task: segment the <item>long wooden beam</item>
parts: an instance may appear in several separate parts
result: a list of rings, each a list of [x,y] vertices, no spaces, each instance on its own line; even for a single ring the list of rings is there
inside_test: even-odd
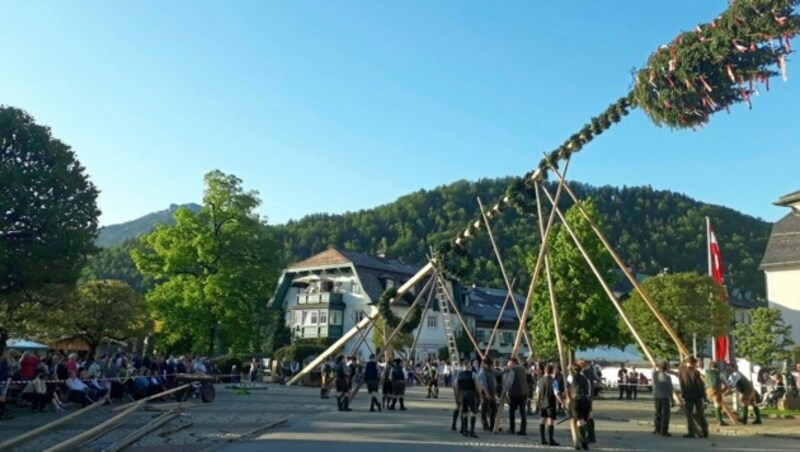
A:
[[[93,404],[69,414],[63,417],[41,426],[0,443],[0,450],[7,450],[19,444],[30,440],[57,427],[83,415],[101,406],[104,404],[104,400],[99,400]]]
[[[554,200],[545,187],[542,187],[542,191],[550,202],[554,211],[556,212],[565,228],[575,244],[606,293],[628,328],[631,332],[650,362],[654,368],[657,364],[648,348],[628,318],[610,287],[603,278],[601,272],[599,271],[579,240],[563,214]]]
[[[291,385],[296,383],[308,373],[319,366],[324,361],[347,343],[351,339],[357,335],[358,329],[353,327],[333,344],[288,381],[286,385]],[[390,305],[400,298],[422,279],[428,275],[433,269],[433,265],[429,262],[410,279],[399,288],[397,294],[394,299],[390,300]],[[374,321],[379,315],[378,311],[371,313],[359,322],[358,326],[362,328],[366,326],[369,322]]]
[[[389,348],[388,345],[400,331],[403,325],[408,321],[422,297],[430,290],[432,291],[434,280],[434,278],[430,278],[423,288],[415,298],[409,308],[401,319],[397,326],[393,329],[391,333],[384,343],[384,350],[388,352]],[[389,358],[387,354],[386,357],[387,363]]]
[[[484,222],[497,261],[500,268],[503,279],[507,289],[513,301],[512,305],[516,314],[517,318],[520,323],[527,323],[527,319],[523,319],[515,298],[513,294],[513,283],[509,278],[498,246],[489,220],[485,212],[485,209],[479,196],[477,200],[482,218]],[[529,352],[533,351],[528,330],[526,328],[524,337],[528,346]]]
[[[468,337],[472,343],[474,347],[476,352],[483,361],[484,355],[482,350],[476,341],[473,335],[469,329],[467,324],[461,315],[458,307],[453,298],[445,287],[444,293],[447,300],[452,308],[456,315],[461,325],[464,332]],[[443,278],[443,277],[440,269],[434,277]]]
[[[488,339],[486,351],[484,352],[484,356],[489,355],[493,341],[500,324],[508,303],[514,296],[512,291],[509,291],[502,305],[498,316],[494,325],[491,333]],[[511,285],[512,290],[516,280],[512,280]]]
[[[579,211],[615,261],[617,265],[645,302],[648,307],[655,316],[677,347],[682,358],[688,357],[690,354],[686,346],[646,292],[642,288],[638,281],[625,264],[605,236],[601,229],[584,208],[581,202],[576,195],[557,168],[551,167],[551,169],[563,183],[565,189],[567,193],[573,200]]]

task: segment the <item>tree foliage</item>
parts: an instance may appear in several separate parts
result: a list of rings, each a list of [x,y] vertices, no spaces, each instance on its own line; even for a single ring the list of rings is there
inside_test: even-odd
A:
[[[563,224],[556,224],[549,240],[548,251],[555,296],[559,312],[561,336],[565,347],[571,350],[591,348],[603,345],[625,345],[617,325],[618,314],[583,256]],[[542,269],[532,298],[530,330],[534,354],[543,354],[543,357],[551,356],[557,347],[551,304],[544,268]],[[612,270],[614,263],[610,255],[577,208],[573,207],[566,212],[567,222],[599,271],[604,274],[604,280],[612,286],[616,277]],[[582,204],[592,218],[598,218],[596,206],[593,201],[588,200]],[[538,250],[529,256],[529,267],[533,272],[538,254]]]
[[[41,329],[54,339],[60,337],[77,337],[83,339],[90,346],[90,357],[105,339],[124,341],[141,338],[147,334],[151,325],[143,297],[128,286],[127,282],[115,280],[94,280],[79,284],[74,293],[68,297],[68,302],[55,309],[48,310],[43,313]]]
[[[375,349],[384,351],[388,348],[392,352],[396,352],[404,350],[412,346],[414,339],[414,332],[398,331],[387,346],[384,342],[384,340],[389,338],[393,330],[392,326],[386,325],[384,318],[380,317],[376,321],[372,333],[372,341]],[[384,332],[387,337],[384,338]]]
[[[136,292],[143,295],[155,285],[152,277],[144,275],[137,269],[132,257],[133,249],[144,250],[144,245],[137,240],[129,239],[118,245],[100,250],[89,258],[87,264],[82,271],[81,279],[85,281],[110,279],[124,281]]]
[[[271,231],[254,211],[260,203],[257,192],[242,190],[242,180],[214,170],[206,175],[203,205],[198,213],[182,207],[175,212],[175,225],[160,226],[142,239],[144,250],[133,250],[133,257],[137,267],[143,274],[155,278],[157,284],[147,295],[147,301],[155,317],[163,323],[162,333],[168,344],[187,340],[195,350],[213,354],[216,340],[220,340],[234,352],[258,351],[264,347],[264,328],[268,321],[267,300],[273,291],[281,263],[277,245]]]
[[[604,219],[607,237],[628,265],[638,272],[654,275],[666,267],[674,272],[689,271],[705,272],[706,266],[705,216],[711,217],[723,253],[728,286],[763,294],[764,280],[758,269],[770,232],[770,224],[727,208],[702,203],[675,192],[655,190],[649,187],[596,187],[572,182],[573,189],[581,199],[593,198],[600,219]],[[431,190],[421,190],[379,207],[340,215],[316,214],[275,227],[276,237],[291,260],[299,260],[322,251],[333,245],[349,250],[372,253],[382,250],[409,263],[424,263],[430,246],[453,237],[478,210],[476,196],[486,200],[502,196],[512,179],[483,179],[476,182],[461,181]],[[530,274],[526,259],[539,240],[539,233],[535,218],[508,210],[493,219],[493,228],[510,276],[518,279],[518,287],[528,286]],[[503,281],[486,234],[480,234],[468,247],[474,263],[463,278],[466,282],[491,287],[504,287]],[[559,206],[565,211],[573,204],[563,196]]]
[[[735,344],[737,355],[747,357],[751,362],[767,366],[774,362],[792,358],[794,342],[791,338],[791,325],[787,325],[782,318],[781,311],[777,308],[757,308],[750,311],[751,323],[739,323],[734,330]]]
[[[727,334],[732,316],[732,310],[729,304],[723,301],[725,296],[724,289],[711,278],[697,273],[686,272],[661,275],[647,279],[641,284],[644,290],[684,344],[691,344],[694,335],[701,340]],[[639,294],[635,292],[623,305],[625,312],[655,358],[670,359],[679,355],[677,348]]]
[[[97,191],[69,146],[52,137],[49,127],[36,124],[31,116],[19,109],[0,106],[0,350],[4,348],[9,329],[20,321],[16,313],[24,303],[36,303],[41,299],[35,294],[53,285],[71,285],[76,281],[87,255],[93,252],[99,211],[96,205]],[[57,305],[59,299],[48,299]]]

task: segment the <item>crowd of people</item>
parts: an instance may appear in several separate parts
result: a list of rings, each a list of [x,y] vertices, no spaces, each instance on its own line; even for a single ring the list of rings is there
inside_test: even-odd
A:
[[[43,357],[31,352],[4,352],[0,360],[0,419],[13,417],[6,406],[12,398],[18,407],[30,406],[33,412],[41,412],[50,404],[55,412],[61,412],[69,403],[85,406],[102,400],[109,404],[113,400],[129,399],[136,400],[167,390],[175,386],[175,374],[190,373],[209,373],[214,371],[213,364],[208,360],[200,357],[182,356],[141,356],[120,350],[114,354],[103,354],[96,357],[81,356],[76,353],[63,354],[57,353]]]

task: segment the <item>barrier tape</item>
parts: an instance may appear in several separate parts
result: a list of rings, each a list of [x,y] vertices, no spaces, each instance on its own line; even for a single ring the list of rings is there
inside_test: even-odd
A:
[[[179,373],[174,373],[170,374],[160,374],[147,376],[147,378],[151,378],[156,377],[160,378],[181,376],[208,377],[202,379],[216,379],[224,377],[241,377],[240,374],[201,374]],[[130,375],[126,377],[101,377],[85,379],[79,379],[79,381],[86,382],[90,382],[94,380],[103,381],[117,381],[121,382],[130,379],[138,377],[142,375]],[[0,381],[0,385],[7,384],[26,384],[32,382],[33,379],[29,380],[12,380]],[[47,380],[40,380],[46,383],[65,383],[69,380],[49,379]],[[201,380],[199,377],[197,381]]]

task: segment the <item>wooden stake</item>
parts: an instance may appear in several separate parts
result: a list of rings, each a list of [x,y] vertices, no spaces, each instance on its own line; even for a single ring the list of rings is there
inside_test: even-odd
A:
[[[41,426],[0,443],[0,450],[7,450],[17,445],[39,436],[42,434],[51,430],[76,418],[80,417],[104,404],[104,400],[100,400],[86,407],[64,416],[56,420]]]
[[[521,340],[521,336],[527,327],[527,319],[529,314],[532,298],[541,269],[543,260],[548,244],[549,237],[555,217],[554,211],[551,211],[542,239],[542,244],[538,254],[533,276],[530,283],[522,316],[526,321],[522,322],[519,327],[512,352],[512,357],[517,357]],[[557,203],[560,198],[563,184],[559,184],[555,197]],[[566,174],[571,159],[566,160],[564,172]]]
[[[108,447],[102,450],[105,452],[117,452],[122,450],[134,443],[151,432],[157,429],[166,423],[180,415],[180,413],[174,411],[165,413],[155,418],[137,430],[118,440]]]
[[[563,344],[560,327],[560,321],[550,267],[549,251],[545,253],[544,263],[545,261],[545,273],[549,295],[553,321],[559,356],[559,361],[562,371],[565,376],[569,369],[565,365],[565,357]],[[535,184],[536,199],[540,232],[543,236],[544,232],[543,214],[540,199],[540,184],[537,180]],[[573,444],[577,444],[577,429],[576,420],[573,418],[570,423]],[[569,407],[571,401],[570,391],[564,388],[565,399]]]
[[[528,323],[523,321],[520,310],[513,295],[513,284],[510,280],[506,271],[503,260],[496,242],[489,220],[485,213],[484,207],[479,196],[477,200],[482,217],[487,230],[487,233],[490,239],[496,259],[500,268],[506,287],[513,302],[512,305],[520,323]],[[524,337],[528,346],[529,352],[533,351],[528,331],[525,329]],[[488,346],[491,347],[491,341]],[[502,318],[502,311],[500,315]]]
[[[420,323],[417,329],[417,333],[411,347],[409,354],[409,358],[412,356],[416,348],[426,317],[427,317],[429,308],[434,294],[434,290],[430,290],[428,295],[424,309],[420,321]]]
[[[422,297],[428,290],[432,288],[433,284],[433,277],[426,282],[426,284],[414,300],[405,314],[401,319],[396,328],[392,332],[387,340],[384,344],[384,349],[387,349],[387,344],[389,344],[392,340],[399,332],[402,327],[410,317],[414,310],[414,309]]]
[[[648,307],[658,320],[667,333],[676,345],[682,358],[689,357],[689,352],[686,346],[646,292],[642,288],[638,281],[625,264],[606,238],[602,231],[584,208],[581,202],[556,168],[551,167],[552,171],[556,174],[563,183],[565,189],[574,202],[582,215],[587,221],[592,229],[613,258],[618,266],[645,302]]]
[[[306,374],[316,368],[329,357],[342,347],[357,334],[358,329],[354,327],[346,333],[327,349],[308,364],[299,372],[290,379],[286,384],[291,385],[296,383],[302,379]],[[433,270],[433,266],[430,262],[421,269],[408,281],[399,288],[396,297],[390,301],[390,305],[399,299],[423,278]],[[359,322],[359,326],[364,327],[371,321],[377,319],[379,312],[373,312]],[[282,303],[282,300],[277,301]]]
[[[125,410],[109,419],[88,430],[70,438],[59,444],[45,450],[45,452],[56,452],[70,450],[74,449],[88,441],[98,436],[106,433],[115,427],[118,423],[138,410],[144,402],[140,401]]]
[[[495,335],[498,329],[500,324],[507,305],[509,301],[514,297],[513,291],[513,287],[515,283],[515,280],[512,280],[511,285],[512,290],[510,290],[505,299],[500,311],[488,340],[486,350],[484,356],[489,355],[490,351]]]
[[[554,210],[559,217],[562,223],[601,285],[623,320],[637,341],[653,367],[656,367],[656,362],[649,350],[635,329],[622,308],[619,302],[597,268],[577,237],[571,227],[546,188],[542,187],[542,190],[552,205]]]
[[[173,393],[186,389],[190,387],[192,383],[189,383],[152,395],[140,400],[123,405],[122,405],[111,410],[111,412],[117,412],[121,411],[126,410],[131,407],[141,405],[149,401],[160,398]]]

